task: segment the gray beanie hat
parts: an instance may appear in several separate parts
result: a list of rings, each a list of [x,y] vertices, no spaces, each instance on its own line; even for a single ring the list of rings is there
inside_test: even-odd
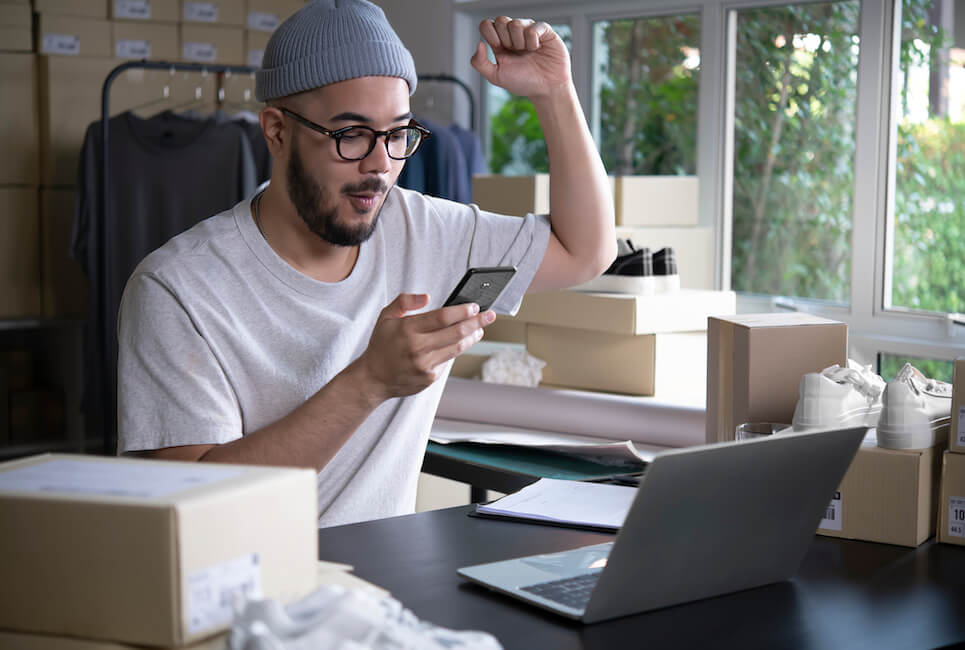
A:
[[[263,102],[345,80],[367,76],[389,76],[403,78],[408,84],[411,95],[416,90],[417,78],[413,58],[388,22],[381,8],[365,0],[315,0],[290,17],[276,29],[265,49],[261,67],[256,73],[256,99]]]

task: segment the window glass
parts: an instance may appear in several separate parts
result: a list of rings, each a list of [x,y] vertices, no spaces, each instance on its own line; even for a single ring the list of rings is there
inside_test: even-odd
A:
[[[905,0],[902,4],[902,35],[898,74],[895,85],[898,113],[894,204],[889,272],[890,288],[885,294],[890,307],[943,312],[965,312],[965,67],[965,38],[956,38],[952,3],[927,0]]]
[[[697,107],[700,64],[700,18],[698,14],[601,21],[594,23],[594,85],[599,113],[599,146],[602,158],[609,173],[615,175],[692,175],[696,173]]]
[[[489,166],[491,174],[524,175],[549,172],[548,156],[543,133],[534,108],[527,98],[514,95],[483,80],[485,88],[486,109],[489,120]],[[571,27],[567,24],[552,24],[552,28],[560,35],[567,47],[571,50]],[[492,61],[493,56],[490,48],[489,55]]]
[[[953,379],[953,365],[952,361],[900,356],[882,353],[878,355],[879,375],[886,381],[892,381],[905,363],[910,363],[927,377],[951,383]]]
[[[733,173],[732,285],[737,291],[817,299],[839,303],[850,303],[852,207],[853,199],[859,11],[860,2],[854,0],[741,10],[737,12]]]

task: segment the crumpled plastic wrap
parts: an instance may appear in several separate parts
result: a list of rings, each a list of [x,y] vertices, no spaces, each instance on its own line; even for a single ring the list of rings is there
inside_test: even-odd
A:
[[[546,362],[530,355],[523,349],[512,349],[508,348],[495,352],[482,366],[481,374],[483,382],[520,386],[534,387],[538,386],[542,378],[542,369],[546,364]]]

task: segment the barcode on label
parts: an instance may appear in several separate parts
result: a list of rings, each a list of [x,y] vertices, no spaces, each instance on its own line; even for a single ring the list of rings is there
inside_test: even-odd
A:
[[[114,7],[114,18],[123,18],[145,20],[151,19],[151,6],[149,0],[115,0]]]
[[[194,61],[212,63],[217,60],[217,46],[212,43],[196,42],[184,42],[182,48],[182,54],[183,58],[189,61]]]
[[[957,428],[957,441],[960,446],[965,446],[965,406],[959,408]]]
[[[948,535],[951,537],[965,537],[965,497],[960,497],[950,496],[949,499]]]
[[[115,55],[119,58],[150,58],[151,54],[151,46],[148,41],[140,40],[118,40],[115,44]]]
[[[251,11],[248,14],[247,23],[248,29],[252,30],[273,32],[279,26],[281,21],[279,15],[271,12]]]
[[[819,529],[838,531],[842,531],[843,504],[840,490],[836,491],[831,501],[826,510],[824,517],[819,524]]]
[[[186,21],[209,22],[218,22],[218,7],[215,3],[209,2],[185,2],[183,6],[183,19]]]
[[[42,39],[42,52],[49,54],[80,55],[80,40],[78,36],[74,35],[50,33],[44,33]]]

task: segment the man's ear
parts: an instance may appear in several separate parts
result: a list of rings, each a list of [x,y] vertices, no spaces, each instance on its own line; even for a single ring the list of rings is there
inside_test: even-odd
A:
[[[285,127],[284,115],[277,107],[268,105],[263,108],[259,115],[259,121],[269,150],[274,158],[281,158],[287,144],[288,133]]]

